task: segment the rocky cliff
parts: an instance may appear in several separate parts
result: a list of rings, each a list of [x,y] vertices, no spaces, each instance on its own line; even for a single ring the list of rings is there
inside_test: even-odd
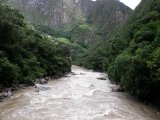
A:
[[[70,9],[65,9],[67,8],[63,1],[61,0],[9,0],[8,4],[16,8],[20,9],[21,12],[26,16],[29,21],[45,25],[57,27],[63,27],[65,23],[71,21],[69,20],[73,19],[73,14],[70,13],[72,12],[68,10]]]
[[[85,18],[93,23],[97,26],[103,27],[103,29],[108,30],[110,30],[115,27],[122,24],[128,17],[132,11],[129,7],[125,6],[124,4],[117,0],[99,0],[95,1],[89,0],[8,0],[8,4],[14,7],[19,9],[27,18],[29,21],[45,25],[59,28],[63,28],[67,25],[78,19],[80,19]]]
[[[99,26],[102,30],[102,31],[104,30],[108,32],[114,28],[120,25],[125,22],[127,18],[128,18],[132,11],[131,9],[122,3],[118,0],[98,0],[94,2],[93,1],[92,6],[88,7],[90,8],[90,10],[88,14],[88,18],[90,18],[90,19],[95,25]]]

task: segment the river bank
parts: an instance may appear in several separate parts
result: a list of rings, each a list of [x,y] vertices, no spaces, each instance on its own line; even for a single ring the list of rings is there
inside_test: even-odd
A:
[[[0,90],[0,102],[3,102],[2,98],[3,99],[7,97],[11,98],[10,97],[12,96],[12,92],[15,91],[22,89],[25,89],[27,87],[32,86],[36,87],[35,84],[45,84],[49,82],[49,81],[53,79],[57,79],[66,75],[59,75],[61,76],[56,75],[54,76],[47,76],[44,78],[39,78],[38,80],[38,78],[34,80],[31,80],[29,83],[25,84],[13,84],[9,86],[11,87],[7,87],[3,86],[3,88],[1,85]]]
[[[156,109],[152,106],[148,106],[138,101],[132,96],[127,93],[123,92],[112,92],[112,90],[115,85],[111,84],[107,77],[107,74],[98,72],[96,72],[79,67],[75,66],[72,66],[72,73],[70,73],[64,77],[57,79],[50,80],[46,85],[52,88],[46,91],[34,92],[35,88],[31,87],[27,87],[24,89],[16,91],[12,91],[14,95],[10,98],[6,98],[3,103],[0,103],[0,119],[5,120],[18,120],[22,119],[27,120],[82,120],[107,120],[105,119],[114,120],[128,120],[126,119],[137,120],[139,119],[144,120],[159,120],[160,118],[159,114],[158,114]],[[102,77],[106,76],[106,80],[102,80],[96,79]]]

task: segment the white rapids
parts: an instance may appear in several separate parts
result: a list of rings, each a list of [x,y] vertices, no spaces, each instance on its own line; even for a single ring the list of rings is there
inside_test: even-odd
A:
[[[0,120],[159,120],[160,118],[159,114],[156,109],[150,106],[147,106],[138,101],[133,97],[126,93],[114,92],[111,91],[114,86],[109,80],[98,80],[97,78],[101,76],[107,76],[107,74],[98,72],[94,72],[77,66],[72,66],[72,71],[76,75],[69,74],[65,77],[61,78],[57,80],[52,80],[46,85],[50,88],[46,91],[34,92],[35,88],[31,87],[13,92],[13,97],[4,99],[4,102],[0,103]]]

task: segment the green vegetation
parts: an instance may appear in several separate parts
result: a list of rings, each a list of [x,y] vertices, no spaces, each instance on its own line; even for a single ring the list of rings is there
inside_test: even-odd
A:
[[[72,64],[77,64],[77,60],[78,61],[80,56],[84,54],[87,50],[78,44],[79,43],[74,42],[70,42],[68,39],[64,38],[57,38],[56,42],[57,41],[58,42],[65,43],[70,49],[71,54]]]
[[[111,33],[105,38],[104,38],[102,42],[90,48],[84,56],[80,59],[80,65],[97,70],[106,71],[108,72],[111,81],[117,83],[121,83],[124,89],[132,94],[137,96],[143,100],[148,100],[160,105],[160,73],[160,42],[160,4],[159,0],[152,1],[150,0],[142,0],[141,4],[140,4],[132,14],[126,23]]]
[[[86,48],[87,48],[89,43],[93,43],[92,37],[93,31],[92,31],[90,26],[88,25],[90,24],[82,23],[84,24],[80,24],[76,26],[76,27],[72,29],[70,33],[71,35],[71,41],[76,42],[82,46]]]
[[[86,18],[77,17],[80,19],[76,19],[70,24],[66,25],[66,29],[57,29],[41,25],[33,24],[35,30],[31,29],[28,24],[24,21],[24,17],[20,14],[18,10],[12,9],[10,7],[1,4],[0,25],[0,74],[2,77],[2,83],[6,85],[10,83],[27,82],[38,77],[49,75],[62,74],[70,70],[70,51],[71,53],[72,63],[92,69],[102,71],[106,71],[109,75],[110,80],[114,83],[120,83],[125,90],[138,97],[143,100],[148,100],[160,105],[160,53],[160,0],[142,0],[140,4],[131,15],[124,25],[118,26],[120,23],[114,19],[119,17],[119,15],[126,16],[130,14],[131,10],[123,6],[121,12],[117,12],[117,16],[114,16],[116,7],[114,7],[116,0],[110,4],[98,3],[99,5],[92,4],[92,8],[88,12]],[[50,39],[48,41],[48,35],[51,35]],[[119,14],[123,12],[126,14]],[[110,5],[107,7],[103,6]],[[68,47],[70,49],[69,53]],[[113,30],[116,27],[118,28]]]
[[[68,31],[62,30],[64,29],[53,28],[51,27],[38,24],[32,23],[32,24],[37,32],[40,34],[42,34],[48,36],[48,35],[53,36],[57,38],[58,37],[63,37],[69,39],[70,39],[70,32]]]
[[[103,56],[105,54],[101,48],[96,48],[92,50],[93,46],[98,44],[102,41],[103,37],[110,32],[116,27],[123,23],[126,20],[127,16],[131,14],[132,10],[128,7],[118,1],[114,0],[99,1],[93,2],[89,0],[83,1],[83,0],[77,3],[73,1],[63,0],[59,0],[35,1],[31,3],[25,0],[8,0],[8,4],[14,7],[19,9],[25,16],[29,21],[34,23],[33,25],[39,34],[46,36],[50,35],[54,40],[59,40],[59,42],[64,43],[70,48],[72,60],[73,64],[81,65],[85,64],[88,66],[92,67],[92,64],[97,64],[95,69],[101,69],[101,66],[103,66],[103,69],[106,69],[106,63],[102,65],[95,63],[100,59],[101,63],[107,60],[98,52],[96,52],[96,49],[100,49],[97,51],[103,52]],[[92,57],[89,57],[86,59],[82,59],[89,53],[91,56],[93,51],[95,52]],[[100,57],[97,59],[92,59],[96,62],[91,62],[90,58],[95,58],[95,56]],[[91,49],[91,52],[85,53],[87,49]],[[63,38],[67,38],[68,44]],[[58,28],[52,28],[53,26]],[[56,39],[60,37],[62,39]],[[104,43],[104,49],[106,46]],[[99,54],[98,56],[95,54]],[[121,18],[121,20],[118,19]]]
[[[48,37],[49,35],[49,40],[50,38],[53,42],[62,44],[66,45],[69,49],[71,54],[72,64],[77,64],[77,60],[78,60],[80,56],[86,52],[86,48],[83,47],[85,46],[81,46],[78,42],[70,40],[72,35],[71,33],[73,32],[70,30],[66,30],[62,29],[52,28],[48,26],[33,24],[34,27],[37,32],[42,35]],[[73,29],[78,28],[76,27],[82,24],[81,21],[79,24],[79,22],[75,24],[69,29]]]
[[[125,51],[124,51],[116,57],[116,58],[108,68],[108,72],[112,81],[122,82],[121,83],[126,90],[135,95],[143,99],[147,99],[155,102],[159,104],[160,99],[160,95],[158,91],[160,90],[160,83],[158,74],[159,65],[158,58],[160,42],[159,41],[160,19],[160,14],[157,8],[160,4],[158,1],[151,2],[152,7],[146,11],[147,13],[137,19],[138,20],[134,22],[133,21],[131,26],[130,27],[130,31],[126,32],[123,33],[125,39],[129,38],[129,44]],[[135,16],[131,16],[131,18]],[[145,2],[149,2],[149,0],[148,1]],[[152,5],[154,4],[155,6]]]
[[[70,53],[68,48],[66,45],[59,43],[60,44],[55,44],[50,40],[46,37],[42,36],[32,29],[31,28],[25,20],[22,14],[20,14],[18,10],[12,8],[0,2],[0,77],[1,79],[0,84],[5,86],[9,86],[13,83],[15,84],[20,83],[24,83],[29,84],[31,80],[42,77],[47,76],[62,75],[71,70]]]

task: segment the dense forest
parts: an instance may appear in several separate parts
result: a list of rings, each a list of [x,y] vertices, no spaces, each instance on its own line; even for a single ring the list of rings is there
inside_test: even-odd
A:
[[[48,39],[48,37],[42,35],[35,31],[33,26],[27,22],[26,21],[22,14],[16,9],[14,9],[10,7],[2,2],[0,2],[0,79],[1,77],[0,84],[2,86],[9,86],[12,84],[16,84],[21,83],[30,84],[31,80],[42,77],[47,76],[62,75],[71,70],[70,52],[68,48],[65,44],[59,43],[58,43],[53,39]]]
[[[160,0],[142,0],[138,7],[134,11],[129,18],[126,23],[115,30],[105,37],[101,43],[92,46],[79,60],[78,64],[84,66],[88,68],[97,70],[106,71],[109,75],[110,80],[115,83],[120,83],[123,88],[127,91],[143,100],[148,100],[160,105],[160,47]]]

